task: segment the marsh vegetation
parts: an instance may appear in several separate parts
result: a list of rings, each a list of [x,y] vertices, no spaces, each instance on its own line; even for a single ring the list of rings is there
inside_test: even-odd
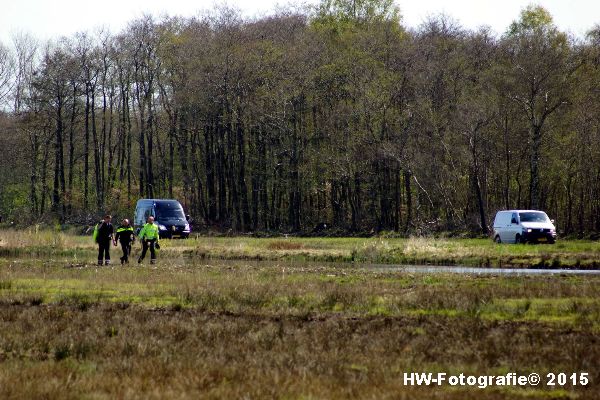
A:
[[[342,262],[366,264],[414,264],[504,267],[579,268],[600,269],[600,242],[577,240],[560,241],[553,245],[495,244],[489,239],[426,238],[422,237],[400,238],[373,237],[369,238],[311,238],[289,237],[259,238],[246,236],[222,237],[194,236],[187,240],[162,241],[161,255],[170,259],[265,260],[278,261],[286,260],[301,261]],[[72,263],[76,264],[94,261],[96,249],[91,237],[57,231],[31,229],[25,230],[0,230],[0,256],[9,257],[29,256],[42,258],[57,257],[69,258]],[[140,251],[139,246],[134,248],[134,255]]]
[[[513,277],[382,272],[342,264],[288,261],[272,262],[163,259],[156,267],[95,267],[72,263],[68,257],[44,262],[27,257],[0,260],[0,397],[5,398],[113,398],[117,397],[138,398],[411,398],[490,399],[523,397],[546,398],[598,398],[600,353],[600,277],[560,276]],[[587,371],[592,383],[588,387],[487,389],[475,391],[444,387],[421,389],[403,386],[402,372],[424,370],[498,375],[509,372]]]

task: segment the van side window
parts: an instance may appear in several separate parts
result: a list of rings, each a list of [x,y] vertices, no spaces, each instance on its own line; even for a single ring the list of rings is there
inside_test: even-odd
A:
[[[136,210],[135,223],[139,225],[142,225],[146,223],[148,216],[152,215],[152,208],[147,206],[141,206]]]
[[[147,210],[147,208],[139,207],[141,208],[138,208],[135,219],[136,219],[136,224],[141,224],[142,226],[145,222],[147,218],[146,214],[145,213]]]
[[[518,224],[518,217],[517,213],[513,213],[511,217],[511,224]]]

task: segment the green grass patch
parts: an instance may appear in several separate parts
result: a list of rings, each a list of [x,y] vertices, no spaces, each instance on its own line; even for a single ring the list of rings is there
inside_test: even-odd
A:
[[[346,262],[372,264],[415,264],[508,267],[569,268],[600,268],[600,242],[570,240],[560,241],[553,245],[522,245],[496,244],[487,239],[393,238],[305,238],[193,237],[186,240],[163,240],[159,258],[170,259],[200,258],[218,260],[253,260],[327,262]],[[90,237],[57,232],[30,229],[15,235],[13,231],[0,231],[0,257],[71,258],[75,263],[95,257],[96,247]],[[140,249],[136,244],[133,256],[139,254]],[[120,254],[119,248],[114,248],[113,253]]]

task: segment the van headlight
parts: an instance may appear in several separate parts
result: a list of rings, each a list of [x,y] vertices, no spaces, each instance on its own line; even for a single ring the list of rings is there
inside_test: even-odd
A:
[[[164,231],[168,229],[164,226],[165,225],[160,224],[159,225],[159,230]]]
[[[190,225],[186,223],[184,229],[184,231],[190,231]]]

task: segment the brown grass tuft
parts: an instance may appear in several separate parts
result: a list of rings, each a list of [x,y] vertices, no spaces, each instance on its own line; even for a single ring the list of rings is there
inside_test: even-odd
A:
[[[285,240],[280,240],[276,241],[273,241],[267,244],[267,249],[272,250],[300,250],[304,248],[303,244],[298,242]]]

